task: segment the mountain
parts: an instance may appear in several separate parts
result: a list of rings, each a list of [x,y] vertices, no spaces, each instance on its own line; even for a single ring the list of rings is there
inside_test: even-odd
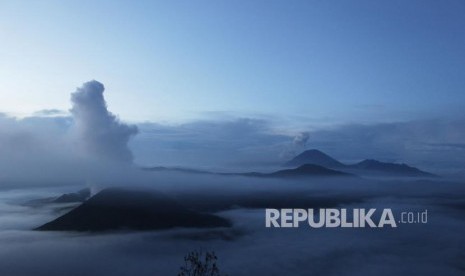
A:
[[[221,175],[231,175],[252,177],[273,178],[292,178],[315,177],[330,177],[351,176],[355,176],[354,174],[348,173],[326,168],[322,166],[311,164],[305,164],[297,168],[281,170],[270,173],[251,172],[243,173],[224,173]]]
[[[153,168],[143,168],[143,170],[148,171],[167,171],[187,173],[194,174],[206,174],[228,176],[240,176],[253,177],[286,178],[297,177],[328,176],[348,176],[353,175],[349,173],[346,173],[330,169],[324,167],[319,165],[309,164],[305,164],[294,169],[281,170],[270,173],[252,172],[233,172],[229,173],[223,172],[212,172],[193,169],[183,168],[151,167]]]
[[[343,172],[331,169],[326,168],[322,166],[311,164],[305,164],[294,169],[289,169],[277,171],[269,174],[263,174],[263,176],[273,177],[286,178],[302,177],[317,176],[355,176],[352,174]]]
[[[76,208],[64,215],[35,229],[37,230],[48,231],[98,231],[121,230],[147,230],[164,229],[176,227],[228,227],[232,224],[227,220],[218,216],[196,212],[185,208],[169,197],[160,193],[143,190],[133,190],[118,188],[109,188],[101,191]]]
[[[177,167],[171,167],[158,166],[154,167],[143,167],[142,170],[145,171],[165,172],[167,171],[188,173],[197,174],[215,174],[217,173],[207,171],[189,168]]]
[[[433,177],[436,175],[421,170],[417,168],[409,166],[406,164],[401,164],[381,162],[376,160],[371,159],[367,159],[355,164],[351,165],[348,167],[355,169],[383,173],[391,175],[404,176],[415,177],[422,176],[429,177]]]
[[[313,148],[312,150],[307,150],[296,156],[296,157],[284,164],[284,166],[298,167],[307,164],[312,164],[322,166],[328,168],[337,169],[344,172],[348,172],[358,174],[373,174],[385,176],[395,176],[418,177],[435,177],[436,175],[426,172],[414,167],[409,166],[405,164],[400,164],[383,162],[371,159],[368,159],[355,164],[344,164],[322,152]]]
[[[200,170],[184,168],[173,168],[161,167],[143,168],[147,171],[169,171],[196,174],[206,174],[230,176],[265,177],[278,177],[282,178],[289,177],[333,176],[345,176],[365,175],[392,176],[421,177],[435,177],[435,175],[404,164],[388,163],[370,159],[354,164],[345,164],[316,149],[312,149],[303,152],[283,165],[289,167],[294,167],[294,169],[282,170],[270,173],[252,172],[247,172],[243,173],[239,172],[228,173],[204,171]]]
[[[298,155],[291,160],[284,164],[284,166],[291,167],[297,167],[306,164],[312,164],[330,168],[342,168],[346,166],[337,160],[322,152],[313,148],[312,150],[307,150]]]

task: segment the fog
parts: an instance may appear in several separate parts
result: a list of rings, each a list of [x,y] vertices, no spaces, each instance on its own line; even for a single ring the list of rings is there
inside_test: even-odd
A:
[[[465,239],[461,233],[465,223],[463,219],[465,189],[463,183],[449,182],[442,180],[394,180],[338,179],[273,180],[237,177],[158,172],[147,172],[142,182],[130,184],[140,187],[162,191],[186,206],[204,211],[208,210],[231,220],[234,225],[230,228],[198,229],[178,229],[142,232],[113,232],[100,234],[65,232],[39,232],[30,230],[64,213],[59,204],[35,206],[28,206],[27,202],[33,199],[50,197],[78,190],[80,186],[71,186],[58,188],[25,188],[2,191],[0,222],[0,275],[175,275],[183,263],[184,255],[193,250],[214,250],[219,258],[218,263],[221,271],[230,275],[371,275],[375,273],[381,275],[463,275],[463,254],[465,247]],[[265,228],[265,208],[321,208],[325,207],[352,208],[391,208],[396,216],[402,211],[428,210],[428,224],[399,224],[397,228],[326,228],[314,229],[304,225],[293,229]]]
[[[239,118],[228,120],[203,120],[174,125],[163,125],[150,122],[136,125],[122,121],[109,110],[105,101],[103,84],[91,80],[71,93],[70,113],[49,109],[21,119],[4,114],[0,115],[0,252],[0,275],[16,276],[33,275],[176,275],[186,254],[194,250],[217,252],[219,270],[230,275],[384,275],[464,275],[465,239],[461,233],[465,226],[464,182],[453,177],[419,178],[315,177],[288,180],[172,170],[147,171],[140,168],[154,165],[205,168],[218,172],[270,172],[277,169],[291,157],[310,147],[323,149],[343,161],[352,161],[367,158],[429,165],[433,170],[442,171],[446,166],[459,171],[463,168],[462,143],[465,132],[459,121],[440,121],[405,122],[384,124],[335,126],[331,129],[282,131],[268,119]],[[81,203],[52,203],[50,199],[90,187],[93,195],[110,186],[160,192],[190,210],[213,214],[231,220],[232,227],[202,229],[184,228],[141,232],[128,230],[100,233],[35,231],[34,229],[67,213]],[[428,210],[428,224],[401,224],[396,228],[330,228],[314,229],[307,226],[291,229],[265,228],[265,208],[391,208],[397,218],[401,212]]]

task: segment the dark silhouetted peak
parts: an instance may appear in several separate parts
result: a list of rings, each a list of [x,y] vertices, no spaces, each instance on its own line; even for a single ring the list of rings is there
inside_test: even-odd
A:
[[[163,229],[175,227],[217,227],[230,226],[230,222],[223,218],[214,215],[201,213],[190,210],[177,203],[175,200],[161,193],[153,191],[115,188],[110,188],[101,191],[70,212],[56,219],[37,228],[37,230],[62,231],[98,231],[121,230],[127,229],[132,230],[146,230]]]
[[[340,168],[346,166],[335,159],[320,151],[315,149],[307,150],[298,155],[284,165],[290,167],[295,167],[300,166],[306,164],[312,164],[330,168]]]
[[[327,168],[319,165],[311,164],[305,164],[293,169],[282,170],[269,174],[269,176],[276,177],[295,177],[316,176],[354,176],[351,174],[347,173]]]

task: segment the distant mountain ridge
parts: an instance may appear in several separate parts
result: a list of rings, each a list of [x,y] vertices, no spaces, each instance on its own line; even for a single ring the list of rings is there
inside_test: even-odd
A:
[[[284,166],[291,167],[301,166],[307,164],[319,165],[324,167],[338,169],[344,171],[360,171],[390,175],[416,177],[433,177],[436,175],[421,170],[403,163],[402,164],[383,162],[372,159],[367,159],[354,164],[345,164],[320,151],[315,149],[307,150],[298,155],[284,164]]]
[[[196,174],[208,174],[212,175],[235,176],[257,177],[266,178],[286,178],[309,177],[324,177],[351,176],[355,176],[354,174],[350,173],[343,172],[325,167],[320,165],[312,164],[304,164],[296,168],[280,170],[268,173],[256,172],[234,172],[230,173],[220,172],[212,172],[208,171],[185,168],[180,168],[174,167],[172,168],[159,166],[150,168],[143,168],[143,170],[148,171],[152,171],[161,172],[165,171],[170,172],[178,172]]]
[[[436,175],[405,164],[390,163],[378,161],[373,159],[367,159],[354,164],[345,164],[341,162],[321,151],[316,149],[311,149],[303,152],[284,164],[285,167],[291,167],[290,169],[277,171],[269,173],[255,172],[233,172],[229,173],[221,172],[214,172],[189,168],[175,167],[164,167],[160,166],[156,167],[141,168],[146,171],[167,172],[178,172],[196,174],[206,174],[230,176],[265,177],[272,178],[318,177],[328,176],[332,177],[337,176],[355,176],[361,174],[365,174],[387,176],[426,177],[436,177]]]
[[[403,163],[400,164],[383,162],[371,159],[367,159],[352,165],[348,165],[349,167],[363,170],[376,171],[380,171],[388,173],[401,174],[405,176],[428,176],[432,177],[435,176],[434,174],[427,172],[421,170]]]

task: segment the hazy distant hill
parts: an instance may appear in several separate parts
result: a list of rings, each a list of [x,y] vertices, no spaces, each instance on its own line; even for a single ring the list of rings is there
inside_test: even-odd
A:
[[[133,230],[144,230],[163,229],[175,227],[226,227],[231,225],[229,221],[225,219],[214,215],[201,213],[189,210],[180,205],[172,199],[160,193],[149,191],[144,191],[114,188],[110,188],[101,191],[70,212],[56,219],[37,228],[36,230],[65,231],[97,231],[120,230],[128,229]]]
[[[146,167],[142,168],[142,170],[147,171],[164,172],[162,171],[172,171],[188,173],[199,174],[218,174],[213,172],[202,170],[194,169],[190,168],[176,167],[168,167],[160,166],[156,166],[154,167]]]
[[[372,159],[368,159],[355,164],[351,164],[347,165],[342,163],[326,154],[316,149],[312,149],[303,152],[284,164],[286,166],[297,167],[306,164],[312,164],[348,172],[377,174],[395,176],[422,177],[434,177],[435,175],[421,170],[417,168],[409,166],[405,164],[401,164],[382,162]]]
[[[231,173],[213,172],[188,168],[172,168],[162,167],[142,168],[147,171],[156,171],[160,172],[165,171],[199,174],[207,174],[231,176],[266,177],[284,178],[289,177],[308,177],[317,176],[321,177],[328,176],[352,176],[360,174],[387,176],[428,177],[434,177],[435,175],[404,164],[388,163],[375,160],[367,160],[354,164],[345,164],[318,150],[312,149],[303,152],[284,164],[287,167],[293,167],[292,169],[282,170],[269,173],[255,172],[235,172]]]
[[[83,202],[89,198],[91,194],[91,192],[89,188],[85,188],[76,192],[70,193],[65,193],[58,197],[52,197],[36,199],[30,200],[24,203],[24,205],[34,207],[40,207],[45,205],[54,204],[58,203],[59,204],[80,203]]]
[[[89,188],[86,188],[74,193],[67,193],[60,196],[52,201],[54,203],[62,203],[79,202],[83,202],[89,198],[91,194],[91,192]]]
[[[257,177],[280,178],[310,177],[319,176],[319,177],[328,176],[355,176],[352,174],[339,171],[327,168],[319,165],[309,164],[305,164],[293,169],[280,170],[273,172],[269,173],[255,172],[232,173],[212,172],[193,169],[183,168],[172,168],[162,167],[144,168],[144,170],[149,171],[166,171],[187,173],[200,174],[207,174],[229,176],[236,176]]]
[[[360,170],[364,170],[368,171],[384,173],[397,175],[408,176],[427,176],[431,177],[435,176],[435,175],[421,170],[417,168],[409,166],[406,164],[400,164],[381,162],[376,160],[368,159],[355,164],[349,165],[348,167]]]

